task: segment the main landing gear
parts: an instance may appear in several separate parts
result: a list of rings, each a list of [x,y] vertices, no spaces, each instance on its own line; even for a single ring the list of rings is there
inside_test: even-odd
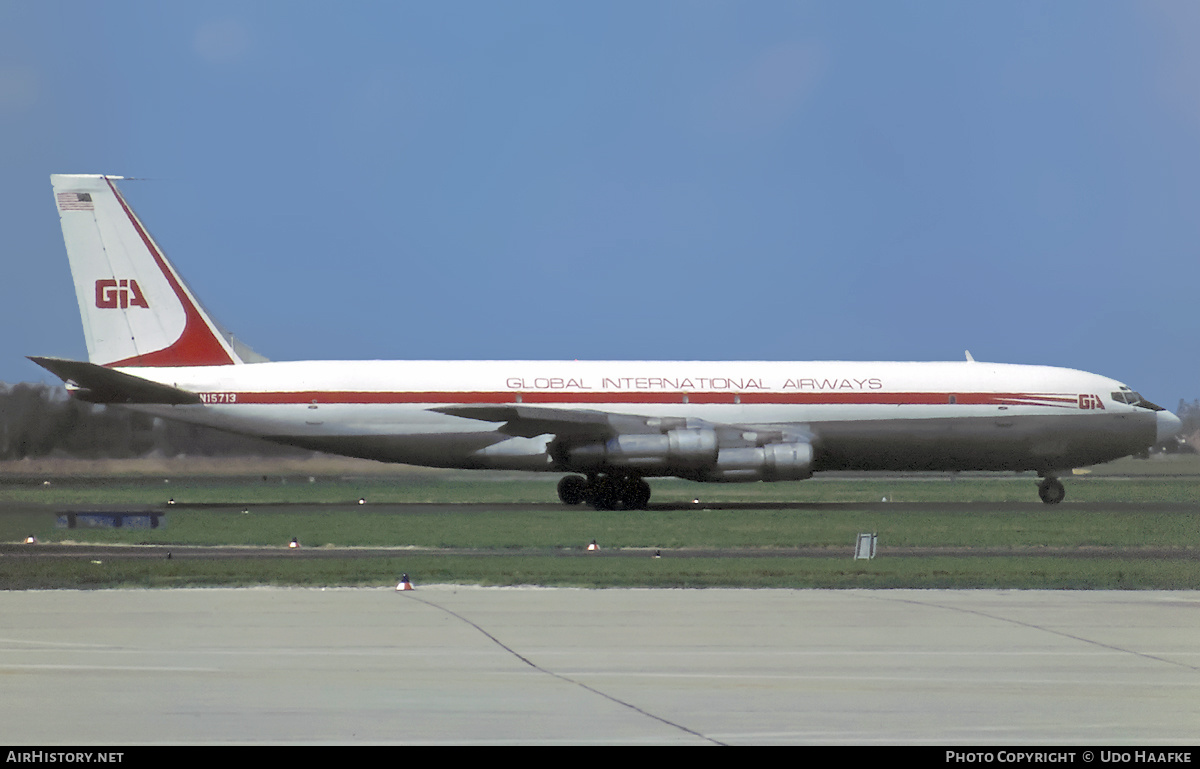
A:
[[[1039,496],[1044,503],[1049,504],[1058,504],[1065,498],[1065,489],[1063,485],[1056,477],[1046,475],[1040,483],[1038,489]]]
[[[637,476],[605,475],[590,475],[586,478],[571,475],[563,477],[558,484],[558,495],[563,504],[574,505],[586,503],[598,510],[635,509],[644,509],[648,504],[651,494],[650,486],[645,480]]]

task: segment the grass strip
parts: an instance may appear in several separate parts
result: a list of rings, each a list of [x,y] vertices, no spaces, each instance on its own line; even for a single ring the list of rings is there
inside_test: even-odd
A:
[[[738,548],[851,547],[858,532],[876,532],[883,547],[1133,547],[1200,548],[1200,509],[1149,513],[1141,510],[1074,510],[1065,506],[979,512],[968,508],[929,511],[918,506],[847,507],[815,508],[598,512],[578,509],[540,508],[471,509],[462,512],[441,508],[415,513],[382,514],[356,507],[308,512],[301,509],[179,510],[167,513],[160,529],[58,529],[53,513],[0,517],[0,541],[17,542],[32,534],[42,542],[80,542],[119,544],[283,546],[294,537],[307,547],[407,547],[497,549],[582,547],[594,539],[606,547],[683,548]]]
[[[475,556],[412,555],[350,559],[263,559],[187,558],[161,560],[108,558],[32,560],[8,558],[0,560],[0,583],[8,589],[282,585],[394,587],[404,572],[417,584],[475,584],[489,586],[533,585],[590,588],[842,588],[1139,589],[1200,589],[1200,572],[1194,561],[1115,558],[951,557],[889,558],[884,555],[870,562],[841,558],[734,558],[674,557],[669,553],[659,560],[640,553],[617,557],[568,557],[486,554]]]

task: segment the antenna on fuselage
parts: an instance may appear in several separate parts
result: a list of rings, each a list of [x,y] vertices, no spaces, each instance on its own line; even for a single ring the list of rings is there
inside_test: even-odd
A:
[[[969,350],[965,350],[965,357],[967,362],[974,363],[975,360]]]

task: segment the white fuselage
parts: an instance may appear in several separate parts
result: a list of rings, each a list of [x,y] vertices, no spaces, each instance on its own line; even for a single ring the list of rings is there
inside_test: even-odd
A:
[[[970,362],[740,362],[528,361],[327,361],[323,362],[273,362],[223,366],[123,368],[119,370],[201,395],[202,405],[136,407],[157,415],[338,453],[431,466],[572,470],[555,462],[547,448],[554,436],[517,437],[498,431],[498,423],[432,410],[451,406],[524,405],[542,408],[697,420],[753,430],[755,426],[794,431],[813,445],[813,469],[956,469],[1052,471],[1109,460],[1139,451],[1156,442],[1156,412],[1113,399],[1122,384],[1106,377],[1066,368]]]

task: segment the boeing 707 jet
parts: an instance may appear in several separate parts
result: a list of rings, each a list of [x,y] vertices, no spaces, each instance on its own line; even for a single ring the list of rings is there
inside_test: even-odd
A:
[[[432,467],[520,470],[564,473],[557,490],[562,502],[606,509],[647,507],[652,492],[645,478],[673,476],[700,482],[796,481],[823,471],[1030,471],[1039,474],[1039,496],[1052,505],[1066,496],[1059,474],[1140,452],[1180,431],[1180,420],[1119,381],[1074,369],[965,361],[954,362],[346,361],[275,362],[261,357],[213,321],[114,184],[121,176],[52,175],[52,183],[84,328],[89,361],[31,358],[65,381],[74,396],[89,402],[118,405],[153,415],[335,454]]]

